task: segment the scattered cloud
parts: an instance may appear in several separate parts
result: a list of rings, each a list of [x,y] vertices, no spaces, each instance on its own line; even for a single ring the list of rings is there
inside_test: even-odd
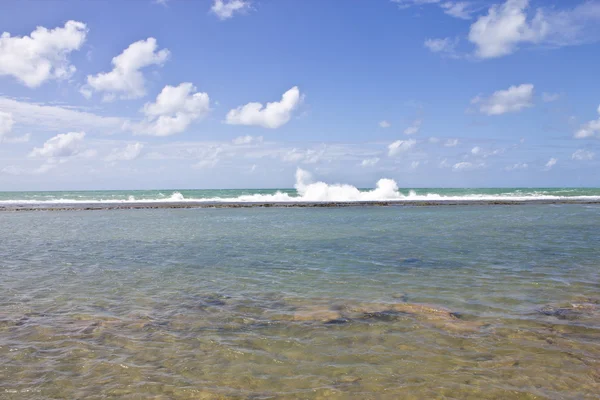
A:
[[[145,121],[138,123],[126,123],[123,128],[132,130],[135,134],[142,134],[156,136],[169,136],[185,131],[192,122],[198,119],[205,117],[210,111],[210,100],[207,93],[200,92],[196,92],[196,87],[191,83],[187,82],[175,87],[168,85],[164,87],[157,97],[155,102],[151,103],[146,103],[141,111],[146,116]]]
[[[103,101],[112,101],[119,95],[121,99],[133,99],[142,97],[146,94],[145,79],[141,69],[153,65],[161,65],[169,58],[169,51],[166,49],[158,50],[157,42],[155,38],[151,37],[147,39],[135,42],[130,45],[120,54],[112,59],[113,70],[109,72],[92,75],[87,75],[87,84],[82,87],[80,91],[87,98],[91,97],[93,91],[104,92]]]
[[[46,81],[52,79],[67,79],[75,72],[76,68],[69,62],[68,57],[71,52],[80,49],[86,38],[87,28],[84,23],[71,20],[65,23],[64,27],[49,29],[39,26],[28,36],[21,37],[17,36],[12,37],[7,31],[0,36],[0,76],[5,75],[11,76],[30,88],[38,87]]]
[[[360,164],[361,167],[370,167],[376,165],[380,160],[380,158],[376,157],[372,157],[374,158],[369,158],[362,160],[362,162]]]
[[[441,4],[441,8],[444,9],[444,13],[453,17],[467,20],[471,19],[471,15],[474,11],[471,3],[467,2],[460,1],[456,2],[448,1]]]
[[[460,171],[472,170],[481,168],[485,166],[485,164],[481,163],[462,162],[458,162],[460,163],[457,163],[452,166],[452,170],[455,172]]]
[[[545,165],[545,167],[548,171],[550,169],[557,164],[558,160],[555,158],[550,158],[550,159]]]
[[[434,53],[439,53],[446,56],[453,58],[459,58],[456,48],[460,40],[458,37],[455,38],[448,37],[441,39],[440,38],[434,39],[425,39],[424,46]]]
[[[317,150],[313,149],[300,150],[293,148],[282,155],[282,160],[286,162],[291,162],[295,163],[300,162],[307,164],[313,164],[319,162],[325,153],[324,149]]]
[[[391,123],[386,120],[382,120],[384,121],[380,121],[379,124],[380,127],[386,129],[384,128],[388,128],[391,127]]]
[[[0,97],[0,111],[11,114],[14,122],[22,126],[26,126],[32,129],[40,129],[54,131],[78,130],[87,131],[98,131],[102,133],[109,134],[120,131],[124,120],[120,118],[100,116],[89,112],[81,111],[71,107],[46,105],[16,100],[4,97]]]
[[[124,161],[128,161],[136,159],[139,157],[144,146],[142,143],[137,142],[128,144],[125,148],[119,148],[113,149],[109,155],[105,159],[105,161],[109,162]]]
[[[547,103],[549,102],[553,102],[559,99],[560,98],[560,94],[556,93],[552,93],[544,92],[542,94],[542,101]]]
[[[413,135],[418,133],[420,129],[422,122],[422,120],[418,119],[417,119],[413,121],[413,123],[409,127],[404,130],[404,134],[409,135]]]
[[[557,10],[553,8],[538,8],[534,14],[528,14],[529,0],[507,0],[502,4],[495,4],[490,7],[487,14],[480,17],[471,25],[468,38],[476,47],[475,56],[482,59],[502,57],[513,53],[523,44],[537,45],[541,44],[557,47],[579,44],[598,40],[600,36],[597,27],[600,20],[600,2],[594,1],[587,1],[567,10]]]
[[[480,147],[476,146],[472,148],[471,153],[474,155],[478,155],[481,151]]]
[[[274,129],[278,128],[284,125],[289,121],[294,110],[298,107],[302,100],[302,96],[297,86],[295,86],[283,94],[282,99],[278,102],[273,102],[267,103],[265,107],[262,103],[254,102],[250,103],[231,110],[227,114],[225,122],[232,125],[251,125]]]
[[[428,142],[434,144],[439,142],[441,140],[438,138],[434,137],[430,137],[428,140]]]
[[[392,143],[388,146],[388,154],[390,157],[407,151],[414,147],[416,144],[416,140],[412,139],[408,140],[398,140]]]
[[[263,141],[263,136],[260,136],[254,137],[250,135],[246,135],[244,136],[240,136],[233,139],[232,143],[235,145],[242,145],[253,144],[262,143]]]
[[[229,19],[233,17],[235,13],[240,13],[245,11],[250,8],[250,2],[243,0],[215,0],[211,8],[211,12],[215,14],[219,19],[224,20]]]
[[[528,164],[526,163],[515,163],[515,164],[507,166],[504,168],[506,171],[510,171],[523,170],[528,168]]]
[[[499,115],[511,112],[518,112],[525,108],[532,107],[533,105],[533,98],[534,84],[522,84],[518,86],[512,86],[505,90],[501,90],[494,92],[489,98],[482,98],[480,95],[472,99],[471,104],[478,105],[480,112],[487,115]]]
[[[600,135],[600,116],[598,119],[590,121],[584,125],[575,133],[574,137],[579,139],[586,138],[594,137],[596,135]],[[599,105],[597,111],[600,115],[600,107]]]
[[[64,158],[76,156],[90,157],[96,153],[92,150],[86,150],[83,144],[83,140],[85,136],[85,132],[70,132],[63,134],[59,134],[46,141],[42,147],[35,148],[30,152],[29,157],[34,158]]]
[[[575,160],[581,161],[590,160],[594,159],[595,155],[595,153],[591,151],[581,149],[577,149],[572,155],[572,159]]]
[[[459,144],[459,140],[457,139],[448,139],[444,144],[445,147],[455,147]]]
[[[4,112],[0,111],[0,142],[10,133],[11,133],[13,125],[14,125],[14,121],[11,113]]]
[[[439,6],[443,11],[446,14],[453,17],[461,19],[471,19],[471,14],[475,11],[472,6],[472,3],[468,2],[460,1],[425,0],[391,0],[392,2],[397,4],[400,9],[405,9],[416,6],[433,5]]]
[[[412,163],[411,161],[410,169],[415,169],[420,165],[420,161],[413,161]]]

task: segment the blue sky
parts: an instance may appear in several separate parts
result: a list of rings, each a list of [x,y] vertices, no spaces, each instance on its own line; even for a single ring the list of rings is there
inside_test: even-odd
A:
[[[0,8],[0,93],[0,190],[291,187],[297,167],[306,170],[320,180],[372,187],[380,177],[395,179],[400,187],[599,186],[600,90],[600,1],[352,0],[326,1],[309,0],[103,1],[7,1],[0,3]]]

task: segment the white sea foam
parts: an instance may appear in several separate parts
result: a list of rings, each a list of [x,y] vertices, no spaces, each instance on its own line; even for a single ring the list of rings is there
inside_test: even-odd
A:
[[[0,205],[18,205],[87,204],[167,203],[206,202],[274,203],[297,202],[354,202],[387,201],[495,201],[503,200],[522,201],[541,200],[558,201],[563,200],[600,201],[600,196],[572,196],[550,195],[546,192],[533,189],[529,191],[518,190],[501,194],[488,194],[442,195],[437,193],[417,194],[412,190],[402,193],[393,179],[382,178],[378,181],[375,188],[371,190],[360,190],[356,187],[348,184],[330,184],[319,181],[314,181],[310,173],[298,168],[296,172],[295,194],[278,191],[271,194],[253,194],[234,197],[186,198],[179,192],[173,192],[168,196],[160,192],[156,198],[137,198],[131,195],[126,199],[77,199],[67,198],[40,200],[20,199],[0,200]],[[572,190],[557,190],[556,192],[568,192]]]

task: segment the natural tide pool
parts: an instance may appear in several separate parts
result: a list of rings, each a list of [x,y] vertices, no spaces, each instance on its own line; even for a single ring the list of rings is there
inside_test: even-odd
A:
[[[600,205],[533,205],[513,206],[496,206],[186,209],[8,212],[0,213],[0,399],[148,399],[414,399],[437,398],[478,399],[593,399],[600,393]]]

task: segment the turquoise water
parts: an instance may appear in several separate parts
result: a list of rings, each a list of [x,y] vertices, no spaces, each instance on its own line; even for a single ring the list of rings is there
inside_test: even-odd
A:
[[[534,205],[523,206],[298,208],[262,209],[180,209],[25,212],[0,212],[0,399],[90,398],[161,399],[391,399],[403,398],[510,399],[593,399],[600,391],[600,205]]]
[[[0,192],[0,204],[25,203],[119,202],[152,201],[164,202],[177,201],[215,200],[220,201],[282,201],[301,200],[305,198],[294,189],[259,189],[193,190],[166,189],[138,191],[127,190],[119,191],[70,191],[48,192]],[[474,200],[483,199],[512,199],[575,198],[600,199],[600,188],[476,188],[470,189],[416,188],[400,188],[395,191],[386,192],[367,199],[372,200],[409,199],[413,200],[450,199]],[[334,193],[327,191],[335,185],[326,185],[325,189],[321,188],[316,197],[309,196],[309,200],[320,200],[349,201],[356,199],[346,192]],[[359,189],[365,194],[373,189]]]

